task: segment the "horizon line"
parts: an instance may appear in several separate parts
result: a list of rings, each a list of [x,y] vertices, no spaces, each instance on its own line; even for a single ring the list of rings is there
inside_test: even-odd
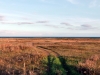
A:
[[[40,37],[42,36],[0,36],[0,38],[100,38],[99,36],[46,36]]]

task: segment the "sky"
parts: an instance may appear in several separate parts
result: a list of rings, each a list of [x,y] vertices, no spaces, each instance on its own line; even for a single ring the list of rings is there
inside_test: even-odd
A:
[[[0,36],[25,36],[30,37],[28,36],[37,37],[100,37],[100,0],[0,0]]]

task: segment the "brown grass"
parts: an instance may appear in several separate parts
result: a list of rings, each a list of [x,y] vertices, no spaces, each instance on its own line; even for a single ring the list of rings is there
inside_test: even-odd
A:
[[[41,59],[49,55],[60,56],[64,56],[68,58],[69,59],[77,60],[79,63],[78,67],[79,66],[91,69],[91,68],[96,69],[97,72],[100,68],[100,39],[90,38],[25,38],[0,38],[0,73],[2,70],[2,74],[6,73],[9,74],[13,75],[13,73],[26,74],[26,73],[32,75],[30,74],[34,74],[34,75],[39,72],[40,72],[40,70],[39,68]]]

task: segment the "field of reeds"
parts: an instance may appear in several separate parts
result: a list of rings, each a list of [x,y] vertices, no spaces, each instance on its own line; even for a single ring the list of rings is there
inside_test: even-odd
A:
[[[100,38],[0,38],[0,75],[100,75]]]

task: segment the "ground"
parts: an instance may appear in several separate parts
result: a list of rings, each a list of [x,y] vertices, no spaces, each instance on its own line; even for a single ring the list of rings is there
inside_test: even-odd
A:
[[[67,58],[67,59],[72,61],[76,61],[78,62],[77,67],[82,66],[82,67],[86,67],[87,69],[91,69],[91,68],[99,70],[100,68],[100,38],[0,38],[0,62],[2,68],[4,68],[0,70],[2,71],[3,69],[4,71],[6,70],[5,67],[10,69],[7,69],[8,71],[12,69],[12,65],[13,66],[15,71],[15,67],[16,69],[20,69],[23,70],[22,73],[23,71],[24,73],[23,67],[27,67],[26,69],[29,69],[29,65],[32,66],[32,64],[35,64],[36,66],[37,62],[41,62],[39,60],[43,59],[45,57],[51,56],[58,57],[62,56]],[[32,61],[35,62],[36,62],[36,63],[32,63]],[[3,66],[6,65],[8,66]],[[90,75],[92,75],[91,73]],[[25,65],[26,63],[26,66]]]

